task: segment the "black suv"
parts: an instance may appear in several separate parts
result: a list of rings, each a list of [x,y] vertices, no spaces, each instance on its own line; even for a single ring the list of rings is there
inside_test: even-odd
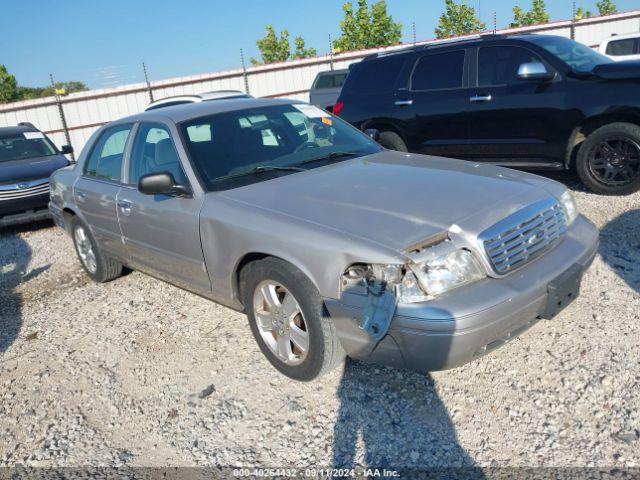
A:
[[[437,43],[373,55],[352,66],[333,112],[362,130],[375,129],[380,132],[379,142],[384,146],[396,150],[447,156],[523,168],[569,169],[574,166],[583,182],[593,191],[604,194],[627,194],[640,190],[640,62],[616,62],[579,43],[563,37],[525,34],[512,36],[486,35],[462,41]]]
[[[49,176],[56,170],[70,164],[64,154],[72,153],[71,146],[65,146],[60,150],[40,131],[31,124],[24,122],[15,127],[6,127],[0,128],[0,227],[14,224],[25,223],[51,217],[48,210],[49,194]]]

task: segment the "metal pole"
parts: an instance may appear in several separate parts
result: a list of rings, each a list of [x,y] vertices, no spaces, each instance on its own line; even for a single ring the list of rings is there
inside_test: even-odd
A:
[[[60,96],[56,90],[54,79],[52,74],[50,74],[50,78],[52,89],[53,89],[59,113],[60,118],[63,128],[67,145],[71,145],[70,135],[65,116]],[[75,157],[74,153],[71,153],[71,158],[75,163]]]
[[[142,62],[142,65],[144,74],[145,82],[147,86],[148,94],[149,94],[150,102],[153,102],[154,100],[153,94],[148,75],[146,67],[145,62]]]
[[[417,41],[416,40],[416,25],[414,20],[412,23],[413,45],[416,45]]]
[[[493,13],[493,33],[496,34],[497,32],[497,14],[495,10]]]
[[[575,1],[573,1],[572,6],[572,15],[570,33],[570,37],[573,41],[575,38],[575,32],[576,26],[575,28],[576,16],[576,5]]]
[[[332,71],[334,70],[333,53],[333,45],[331,36],[330,33],[328,37],[329,39],[329,44],[330,64],[330,70]]]
[[[250,93],[248,79],[245,62],[244,57],[243,49],[241,48],[240,50],[241,60],[243,72],[243,76],[245,89],[245,93],[248,94]]]

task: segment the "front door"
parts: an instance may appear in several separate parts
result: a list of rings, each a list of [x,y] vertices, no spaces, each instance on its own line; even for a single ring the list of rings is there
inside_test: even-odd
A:
[[[481,47],[477,50],[477,85],[469,99],[469,158],[497,163],[511,164],[515,162],[530,163],[546,163],[561,162],[564,157],[567,139],[571,134],[570,112],[566,110],[565,83],[559,75],[552,81],[534,81],[518,79],[518,70],[522,64],[534,62],[542,63],[551,72],[554,68],[547,64],[534,52],[525,47],[504,45]]]
[[[128,183],[118,194],[117,205],[122,233],[132,265],[182,287],[204,295],[212,290],[206,269],[200,240],[199,215],[203,197],[184,197],[165,195],[145,195],[137,190],[138,180],[147,173],[170,172],[178,184],[190,187],[167,125],[152,123],[141,123],[137,130],[129,162]]]
[[[132,128],[131,124],[115,126],[104,131],[96,142],[90,155],[85,163],[83,173],[75,184],[74,189],[74,196],[75,202],[92,232],[95,239],[101,248],[115,258],[126,261],[127,255],[126,249],[121,240],[121,234],[116,206],[117,197],[122,185],[122,169],[124,153]]]
[[[418,57],[414,65],[407,90],[399,90],[395,105],[400,113],[405,108],[410,114],[411,121],[406,122],[407,128],[406,134],[409,150],[421,153],[454,157],[460,157],[466,155],[468,96],[468,89],[464,88],[465,49],[458,49],[444,52],[428,54]]]

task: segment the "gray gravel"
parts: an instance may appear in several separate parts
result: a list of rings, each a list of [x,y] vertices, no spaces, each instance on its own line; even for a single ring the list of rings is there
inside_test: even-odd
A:
[[[585,278],[581,297],[553,321],[544,321],[503,348],[462,368],[427,375],[353,362],[314,383],[298,384],[278,374],[258,351],[244,316],[137,272],[105,285],[91,283],[81,270],[69,238],[51,225],[0,231],[0,466],[21,464],[35,466],[172,466],[195,465],[263,466],[389,466],[394,467],[475,465],[486,466],[640,466],[640,194],[622,198],[609,198],[576,191],[579,208],[602,229],[600,253]]]

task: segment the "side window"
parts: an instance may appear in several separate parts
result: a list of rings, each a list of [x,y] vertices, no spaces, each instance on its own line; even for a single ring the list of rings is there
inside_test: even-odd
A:
[[[353,81],[347,82],[345,85],[352,94],[363,94],[384,93],[391,92],[393,89],[406,59],[406,55],[395,55],[387,58],[383,58],[365,62],[358,65],[349,75],[354,77]]]
[[[463,77],[465,50],[456,51],[429,55],[419,58],[412,73],[411,84],[412,91],[458,88],[461,88],[463,84]]]
[[[629,39],[623,39],[611,41],[607,44],[606,53],[607,55],[616,56],[632,55],[636,53],[635,42],[636,44],[636,39],[631,38]]]
[[[527,49],[519,47],[501,46],[493,47],[480,47],[478,55],[478,86],[489,86],[510,85],[518,82],[517,76],[519,67],[525,63],[536,62],[545,63],[536,54]]]
[[[129,183],[136,185],[142,176],[153,173],[167,172],[171,173],[178,184],[186,184],[187,182],[180,160],[176,151],[170,135],[168,131],[164,126],[156,124],[147,124],[141,123],[137,132],[131,157],[129,173]],[[203,132],[198,132],[201,136]]]
[[[106,130],[96,142],[84,170],[85,175],[119,182],[122,178],[121,174],[122,170],[122,164],[125,147],[132,127],[130,124],[123,126],[119,126]]]

